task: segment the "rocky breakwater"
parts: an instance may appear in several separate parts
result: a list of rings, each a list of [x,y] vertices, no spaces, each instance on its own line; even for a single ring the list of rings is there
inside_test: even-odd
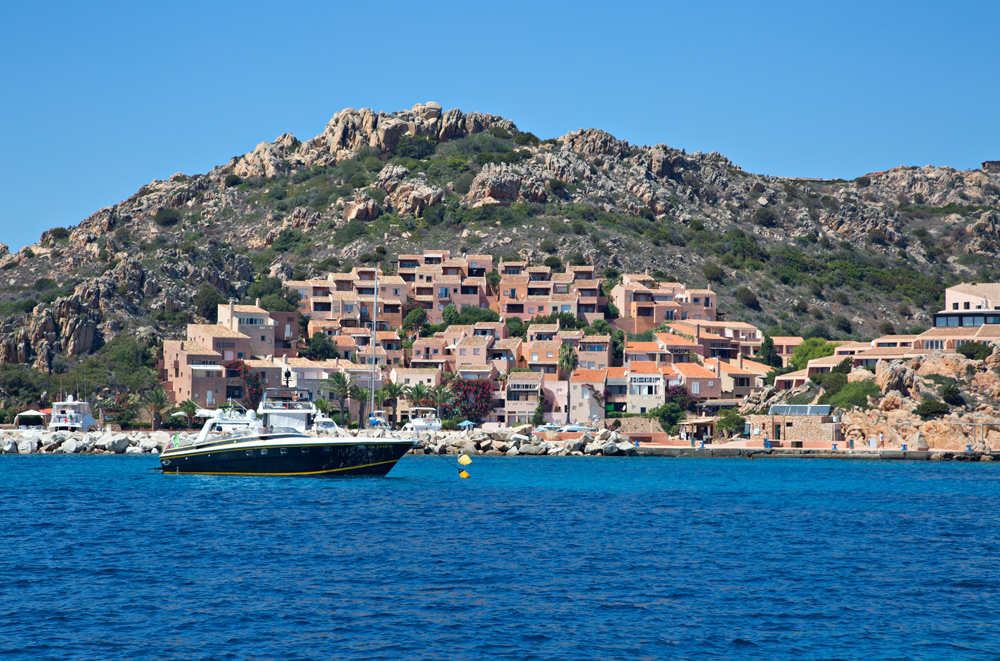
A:
[[[564,438],[557,432],[548,432],[544,434],[534,434],[531,424],[509,428],[502,428],[490,431],[475,430],[468,432],[424,432],[417,435],[418,443],[411,452],[417,454],[511,456],[627,456],[636,454],[634,444],[625,436],[610,430],[601,430],[593,434],[585,433],[576,438]]]
[[[100,432],[78,433],[38,431],[20,431],[5,431],[0,439],[0,454],[50,454],[54,453],[71,454],[157,454],[163,450],[173,437],[173,433],[163,431],[153,432]],[[178,433],[178,441],[183,444],[192,442],[196,435],[187,433]]]

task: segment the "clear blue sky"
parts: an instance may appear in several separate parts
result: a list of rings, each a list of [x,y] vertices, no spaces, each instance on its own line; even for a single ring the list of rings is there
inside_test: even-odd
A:
[[[748,170],[765,174],[848,178],[902,164],[977,167],[982,160],[1000,158],[1000,41],[1000,3],[996,2],[575,2],[293,2],[97,2],[4,3],[0,11],[0,71],[4,92],[0,100],[0,240],[15,250],[38,239],[43,229],[77,224],[93,212],[128,197],[143,184],[178,173],[199,174],[288,130],[304,140],[320,132],[334,112],[349,106],[391,111],[434,99],[444,106],[501,114],[545,139],[582,127],[598,127],[630,142],[723,153]]]

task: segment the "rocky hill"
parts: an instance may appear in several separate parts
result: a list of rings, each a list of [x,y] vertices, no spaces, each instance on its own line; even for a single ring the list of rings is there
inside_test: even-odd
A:
[[[208,283],[224,297],[241,298],[260,276],[320,277],[327,272],[432,247],[541,260],[554,256],[564,263],[588,262],[614,273],[643,271],[696,285],[712,282],[730,319],[744,319],[779,334],[810,334],[830,337],[869,336],[887,328],[926,327],[949,283],[1000,278],[997,267],[1000,173],[933,167],[901,167],[844,181],[781,178],[748,173],[719,153],[690,153],[663,145],[637,146],[592,128],[545,140],[519,130],[513,121],[494,115],[448,110],[430,102],[391,114],[349,108],[335,114],[322,133],[304,142],[287,133],[202,175],[177,174],[144,186],[129,199],[100,210],[76,225],[44,231],[39,242],[11,255],[0,243],[0,362],[29,364],[40,370],[63,369],[118,337],[142,335],[149,344],[182,335],[202,283]]]

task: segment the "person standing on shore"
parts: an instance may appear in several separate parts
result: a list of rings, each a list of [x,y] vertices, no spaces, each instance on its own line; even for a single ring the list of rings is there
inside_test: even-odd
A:
[[[765,430],[763,439],[763,443],[765,448],[768,448],[770,443],[769,439],[769,435],[767,431]]]
[[[880,431],[879,436],[879,438],[878,447],[884,449],[885,447],[884,437],[884,433]]]

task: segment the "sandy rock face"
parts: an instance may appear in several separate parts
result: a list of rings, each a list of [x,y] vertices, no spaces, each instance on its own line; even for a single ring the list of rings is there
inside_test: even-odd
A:
[[[897,361],[890,363],[881,360],[876,364],[875,381],[883,393],[893,391],[897,391],[905,395],[913,387],[914,381],[914,375],[913,370],[907,368],[901,363]]]
[[[347,220],[357,219],[364,221],[374,220],[378,216],[379,210],[378,203],[372,198],[366,194],[362,194],[344,199],[343,218]]]

